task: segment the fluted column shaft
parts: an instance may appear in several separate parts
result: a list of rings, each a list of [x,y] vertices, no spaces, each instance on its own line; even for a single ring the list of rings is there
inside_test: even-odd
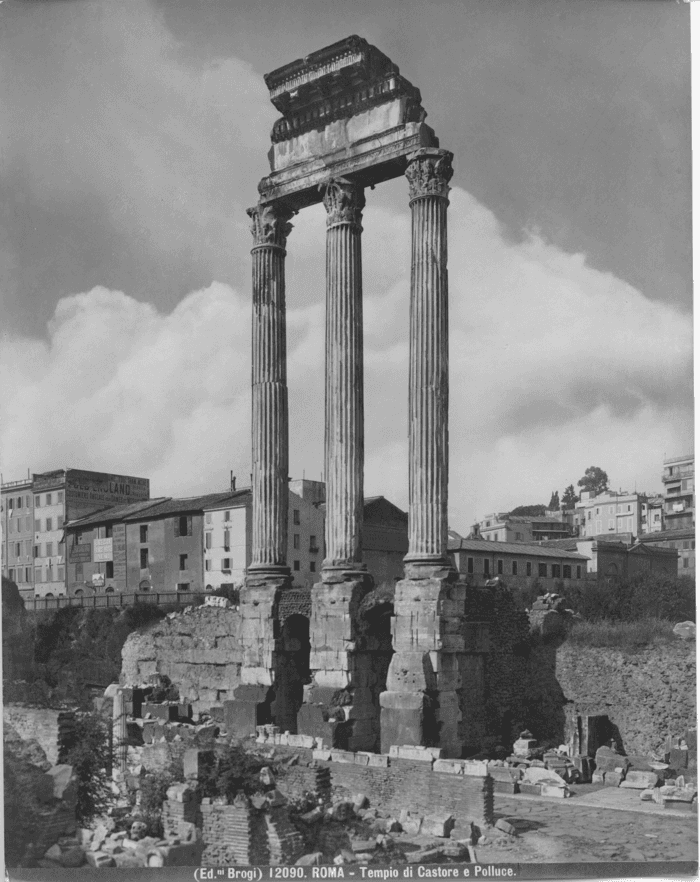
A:
[[[274,203],[249,209],[248,213],[253,222],[251,228],[254,237],[253,258],[252,379],[252,558],[249,570],[259,573],[285,574],[289,572],[287,563],[288,501],[288,401],[286,355],[285,250],[287,236],[293,227],[288,221],[292,214],[281,205]]]
[[[365,201],[362,188],[342,178],[323,185],[323,200],[327,213],[326,278],[326,376],[325,399],[326,555],[322,570],[342,569],[357,570],[361,568],[363,507],[364,451],[363,351],[361,228],[362,211]]]
[[[444,563],[447,558],[448,450],[448,287],[447,264],[447,210],[452,154],[444,150],[423,149],[410,156],[407,171],[412,219],[412,252],[410,306],[409,427],[409,549],[405,561],[413,563]]]

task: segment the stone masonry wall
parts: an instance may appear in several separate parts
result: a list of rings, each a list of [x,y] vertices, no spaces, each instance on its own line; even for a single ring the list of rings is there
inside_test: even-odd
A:
[[[588,648],[565,643],[556,651],[556,676],[564,695],[573,705],[567,705],[567,713],[606,714],[619,731],[625,751],[629,754],[645,754],[652,751],[663,752],[666,736],[681,736],[686,728],[696,725],[696,652],[694,643],[679,640],[675,643],[646,648],[636,653],[623,652],[609,648]]]
[[[3,707],[3,722],[5,727],[11,726],[23,740],[36,740],[43,750],[49,762],[54,766],[62,760],[62,744],[73,728],[75,721],[75,716],[73,712],[54,709],[28,707],[8,704]]]
[[[240,618],[236,610],[203,606],[180,613],[175,613],[147,629],[130,634],[123,647],[121,680],[124,685],[136,685],[146,681],[150,674],[159,673],[166,675],[178,686],[181,699],[191,704],[195,714],[233,697],[233,691],[239,684],[243,658],[239,634]]]

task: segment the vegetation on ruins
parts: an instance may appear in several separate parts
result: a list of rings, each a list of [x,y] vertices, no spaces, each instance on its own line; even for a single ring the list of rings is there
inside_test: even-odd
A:
[[[164,834],[162,820],[162,809],[169,787],[183,780],[182,764],[171,763],[165,770],[150,772],[142,778],[140,785],[140,794],[139,817],[147,826],[147,835],[162,838]]]
[[[234,742],[228,745],[225,751],[217,754],[214,762],[198,780],[204,797],[226,796],[231,802],[238,792],[242,791],[247,795],[264,792],[267,788],[260,778],[260,772],[263,767],[269,767],[276,771],[269,758],[246,752],[242,746]]]
[[[133,631],[165,617],[165,611],[151,603],[121,608],[96,608],[66,607],[40,617],[24,615],[18,629],[3,628],[3,644],[10,657],[22,658],[21,669],[13,672],[15,679],[25,681],[21,684],[4,683],[5,701],[29,701],[34,704],[54,706],[67,703],[85,710],[92,708],[89,684],[105,686],[118,680],[121,667],[121,650],[128,635]]]
[[[107,808],[111,793],[106,770],[111,767],[111,758],[108,722],[96,713],[79,713],[76,719],[76,724],[64,745],[66,751],[62,761],[72,766],[77,780],[77,797],[76,816],[79,823],[85,825]]]

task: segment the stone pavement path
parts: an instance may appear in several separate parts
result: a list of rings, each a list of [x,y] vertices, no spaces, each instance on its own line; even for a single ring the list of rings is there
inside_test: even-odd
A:
[[[595,807],[575,806],[572,800],[565,800],[513,799],[496,794],[495,815],[508,821],[518,830],[518,836],[503,844],[493,843],[476,848],[478,862],[568,862],[605,861],[692,861],[698,858],[698,817],[694,813],[683,817],[646,814]]]

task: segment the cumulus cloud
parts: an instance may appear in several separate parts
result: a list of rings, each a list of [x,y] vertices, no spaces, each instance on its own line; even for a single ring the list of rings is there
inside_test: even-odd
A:
[[[451,451],[450,522],[460,532],[484,513],[530,502],[547,502],[550,492],[577,480],[591,463],[606,468],[615,487],[657,489],[663,456],[692,446],[692,336],[689,315],[645,296],[619,279],[588,267],[584,255],[566,254],[534,235],[521,244],[508,241],[493,214],[462,189],[452,190],[450,211],[451,359]],[[4,391],[0,443],[6,480],[26,471],[68,466],[104,469],[152,477],[152,492],[171,496],[225,488],[230,468],[246,481],[250,468],[250,295],[217,283],[188,295],[168,315],[123,293],[100,288],[60,300],[45,339],[6,337],[0,358]],[[407,503],[406,429],[410,216],[371,202],[365,213],[364,260],[365,309],[366,494],[382,493],[400,505]],[[318,206],[298,216],[288,247],[288,326],[292,475],[319,478],[323,467],[323,211]]]

